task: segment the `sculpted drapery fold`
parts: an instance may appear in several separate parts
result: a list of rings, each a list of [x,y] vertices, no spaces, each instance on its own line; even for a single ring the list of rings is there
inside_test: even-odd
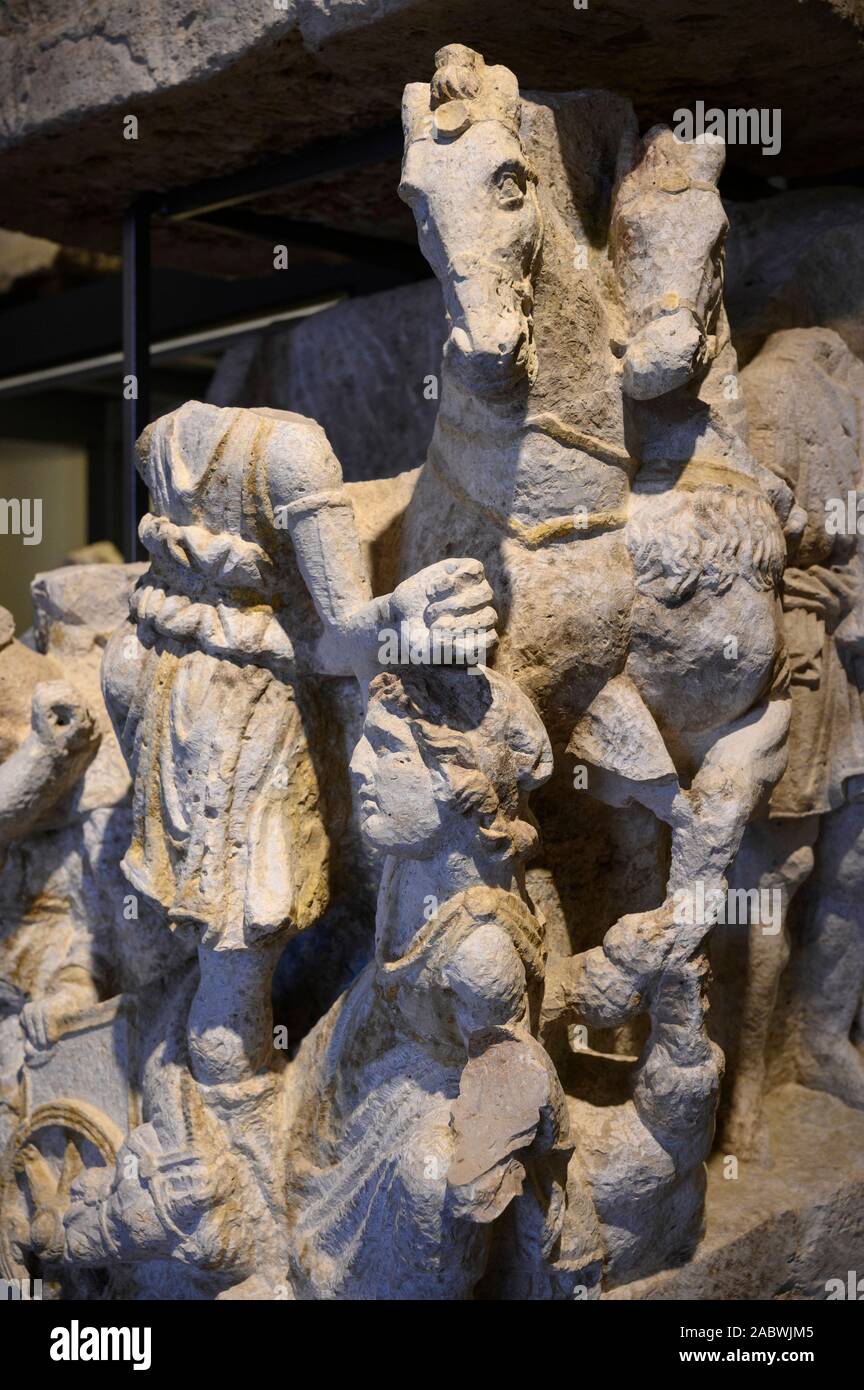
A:
[[[139,467],[152,502],[139,530],[148,557],[101,665],[105,702],[132,781],[115,858],[156,968],[138,958],[114,999],[94,968],[78,1003],[107,1048],[132,1002],[141,1021],[129,1087],[107,1119],[82,1111],[80,1141],[58,1170],[19,1101],[0,1200],[16,1207],[15,1250],[69,1282],[106,1269],[120,1295],[321,1299],[592,1299],[690,1258],[704,1233],[706,1172],[717,1116],[744,1158],[766,1157],[761,1110],[787,937],[736,956],[725,928],[727,889],[781,883],[788,898],[815,867],[816,817],[825,817],[823,864],[845,866],[831,909],[808,917],[783,1054],[796,1079],[864,1108],[853,1032],[864,967],[836,972],[839,947],[858,962],[851,912],[864,742],[860,697],[860,558],[852,541],[828,542],[820,516],[827,495],[861,479],[860,369],[832,333],[776,334],[740,378],[722,293],[728,220],[718,189],[725,147],[714,137],[686,143],[660,125],[641,136],[630,103],[606,92],[520,93],[516,75],[458,43],[439,50],[431,80],[408,83],[403,100],[404,157],[399,187],[443,296],[447,325],[436,428],[404,512],[379,525],[380,485],[344,487],[340,465],[316,421],[281,410],[188,403],[150,425],[139,440]],[[0,770],[0,851],[51,816],[50,777],[65,794],[81,780],[96,748],[89,711],[58,685],[39,686]],[[796,392],[849,421],[817,462],[771,399]],[[621,842],[638,860],[615,892],[595,890]],[[292,1000],[315,1000],[300,1018],[271,1009],[273,974]],[[346,911],[361,945],[335,968]],[[377,884],[373,931],[363,934],[366,880]],[[376,594],[371,576],[386,565],[399,582]],[[715,969],[713,1018],[706,1023],[710,957]]]

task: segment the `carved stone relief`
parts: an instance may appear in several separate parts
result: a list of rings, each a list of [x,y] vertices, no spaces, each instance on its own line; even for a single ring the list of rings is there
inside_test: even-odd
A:
[[[830,504],[862,481],[864,366],[830,329],[778,332],[739,375],[722,293],[727,216],[718,195],[722,142],[684,143],[658,125],[641,138],[629,103],[605,92],[520,94],[516,75],[458,44],[440,50],[431,80],[406,86],[401,194],[416,216],[419,244],[441,286],[446,320],[440,403],[426,461],[415,476],[347,485],[323,428],[294,412],[190,402],[150,425],[139,440],[139,468],[152,504],[139,529],[150,563],[60,570],[35,583],[37,652],[0,630],[0,685],[8,697],[0,733],[0,935],[3,1275],[40,1269],[61,1297],[595,1300],[698,1258],[714,1134],[741,1162],[770,1163],[765,1097],[791,1082],[864,1110],[860,1031],[864,944],[858,921],[864,775],[860,540],[829,527]]]

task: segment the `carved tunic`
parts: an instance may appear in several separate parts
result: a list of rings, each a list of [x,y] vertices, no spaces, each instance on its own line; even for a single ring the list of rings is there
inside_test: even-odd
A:
[[[155,509],[141,523],[141,538],[153,558],[129,605],[138,630],[117,634],[105,658],[106,698],[134,778],[134,833],[123,867],[131,885],[159,906],[171,925],[191,923],[205,930],[204,941],[224,949],[249,945],[289,924],[300,929],[318,916],[324,901],[327,844],[321,814],[318,778],[308,748],[309,711],[300,708],[295,682],[297,668],[320,631],[279,512],[328,505],[341,482],[339,468],[319,427],[299,418],[189,404],[153,425],[141,440],[142,468]]]
[[[454,1130],[452,1118],[467,1060],[467,1045],[457,1013],[467,993],[458,962],[460,948],[483,923],[496,927],[494,958],[469,1007],[477,1012],[476,1026],[508,1031],[524,1059],[552,1070],[543,1050],[516,1015],[511,998],[488,996],[488,981],[510,973],[500,963],[511,957],[530,999],[543,976],[542,936],[539,924],[518,896],[498,889],[475,888],[458,895],[419,930],[406,954],[390,962],[378,955],[305,1040],[291,1069],[294,1158],[287,1191],[293,1221],[291,1274],[298,1297],[399,1298],[469,1298],[483,1271],[488,1249],[489,1222],[508,1202],[499,1195],[507,1182],[476,1183],[476,1191],[453,1184]],[[548,1252],[561,1229],[564,1193],[558,1189],[532,1231],[536,1246]],[[552,1147],[568,1154],[565,1120]],[[492,1155],[488,1159],[504,1171],[513,1153]]]
[[[845,504],[848,494],[860,495],[864,454],[861,413],[864,396],[864,369],[834,333],[820,329],[778,332],[743,373],[752,445],[761,462],[794,488],[796,503],[808,515],[784,580],[784,629],[791,665],[792,716],[788,768],[772,794],[769,813],[776,818],[825,814],[864,793],[864,710],[854,663],[862,644],[861,615],[864,604],[860,539],[841,533],[832,535],[826,524],[831,498]]]

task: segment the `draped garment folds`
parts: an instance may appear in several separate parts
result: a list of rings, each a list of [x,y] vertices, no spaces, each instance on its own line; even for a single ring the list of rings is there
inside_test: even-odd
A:
[[[832,330],[794,329],[775,333],[743,373],[751,444],[760,460],[793,489],[796,503],[806,517],[784,576],[784,630],[791,668],[791,718],[788,768],[771,795],[770,816],[778,818],[827,814],[864,792],[864,713],[861,694],[864,683],[864,542],[857,529],[832,525],[833,503],[861,496],[864,479],[864,367]]]
[[[531,998],[543,977],[541,925],[518,896],[499,889],[473,888],[459,894],[419,929],[408,951],[396,961],[382,960],[379,953],[304,1040],[287,1076],[293,1154],[287,1179],[291,1239],[290,1275],[297,1298],[470,1299],[486,1265],[494,1217],[516,1217],[523,1263],[534,1264],[539,1277],[568,1277],[560,1252],[565,1200],[564,1177],[572,1147],[567,1141],[566,1103],[546,1053],[529,1031],[529,1019],[506,1018],[508,1007],[501,998],[488,998],[488,1025],[506,1051],[504,1084],[495,1092],[465,1084],[478,1049],[467,1048],[458,1028],[452,966],[462,943],[484,923],[500,929],[490,946],[498,964],[509,949],[517,954]],[[479,1130],[488,1170],[463,1185],[453,1184],[459,1129]],[[531,1071],[541,1081],[532,1106],[521,1100],[520,1075]],[[499,971],[491,965],[484,979],[495,979]],[[532,1142],[538,1128],[546,1134],[542,1143]]]
[[[309,750],[310,714],[297,692],[294,624],[315,631],[315,618],[285,533],[278,534],[272,491],[274,473],[289,471],[291,451],[278,441],[279,422],[242,412],[197,407],[192,425],[184,408],[156,423],[143,466],[154,512],[143,519],[140,533],[152,561],[130,600],[133,629],[112,667],[112,689],[124,678],[117,668],[128,668],[126,707],[119,732],[134,777],[133,837],[122,867],[132,886],[158,905],[171,926],[188,923],[204,929],[203,941],[223,950],[247,946],[289,925],[302,929],[320,914],[326,891],[327,841],[322,819],[319,782]]]
[[[855,674],[856,652],[864,651],[864,636],[858,615],[856,642],[844,651],[844,633],[854,626],[848,621],[833,631],[817,613],[798,609],[784,613],[786,640],[794,665],[791,685],[792,715],[789,736],[789,759],[787,769],[771,795],[770,809],[772,817],[800,817],[824,814],[864,795],[864,709],[861,686],[864,669]],[[855,576],[856,604],[864,603],[860,576]],[[816,589],[820,570],[816,566],[808,572]]]

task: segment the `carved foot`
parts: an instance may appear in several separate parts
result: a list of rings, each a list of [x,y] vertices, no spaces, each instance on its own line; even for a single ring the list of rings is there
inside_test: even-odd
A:
[[[864,1056],[858,1048],[845,1038],[820,1038],[805,1046],[799,1045],[796,1058],[797,1077],[801,1085],[812,1089],[828,1092],[853,1108],[864,1110]]]
[[[763,1117],[761,1083],[749,1087],[745,1085],[736,1087],[736,1092],[722,1131],[721,1144],[723,1153],[736,1157],[739,1161],[752,1162],[766,1168],[773,1167],[769,1132]]]

